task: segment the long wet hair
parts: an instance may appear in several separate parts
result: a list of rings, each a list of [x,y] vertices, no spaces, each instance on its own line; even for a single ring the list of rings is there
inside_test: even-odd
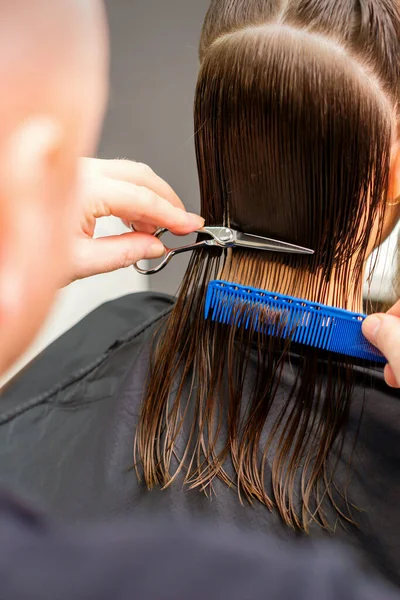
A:
[[[224,225],[315,249],[313,257],[289,256],[242,250],[202,250],[193,254],[174,307],[158,337],[135,441],[135,465],[148,487],[169,486],[180,476],[186,485],[211,494],[216,477],[237,490],[242,501],[258,501],[277,511],[287,525],[307,531],[313,521],[325,528],[335,527],[328,519],[327,505],[333,506],[335,515],[352,521],[351,507],[344,490],[338,494],[334,471],[342,448],[353,388],[352,361],[308,348],[299,348],[290,388],[283,394],[279,384],[292,344],[238,327],[216,324],[202,317],[208,281],[217,278],[297,296],[300,284],[303,298],[350,308],[362,300],[354,292],[359,289],[372,235],[379,237],[386,204],[392,143],[396,137],[400,44],[400,14],[397,0],[212,0],[204,25],[200,46],[201,66],[195,98],[195,139],[201,198],[201,212],[208,225]],[[256,365],[250,377],[249,362]]]

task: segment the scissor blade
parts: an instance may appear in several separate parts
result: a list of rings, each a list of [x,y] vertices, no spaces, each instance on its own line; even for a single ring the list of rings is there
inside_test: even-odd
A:
[[[275,252],[310,255],[314,254],[313,250],[299,246],[251,234],[241,233],[243,232],[237,232],[235,245],[245,247]]]

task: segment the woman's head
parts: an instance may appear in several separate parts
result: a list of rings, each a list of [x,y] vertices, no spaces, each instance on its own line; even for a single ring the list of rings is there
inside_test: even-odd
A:
[[[303,291],[306,296],[323,301],[322,291],[333,278],[349,285],[361,280],[365,259],[377,243],[392,227],[394,211],[387,215],[385,229],[382,233],[390,179],[390,164],[396,166],[395,150],[399,75],[400,13],[395,2],[380,2],[272,0],[213,0],[207,15],[200,46],[201,67],[195,103],[195,130],[203,214],[209,223],[228,224],[247,232],[259,234],[310,247],[316,251],[313,259],[278,257],[273,259],[308,271],[312,275]],[[253,269],[259,273],[271,257],[259,254],[260,264]],[[248,263],[248,255],[235,252],[231,260]]]
[[[256,500],[277,511],[287,525],[308,529],[312,520],[325,527],[332,527],[326,504],[335,509],[335,514],[351,520],[351,504],[334,478],[338,457],[343,454],[343,438],[352,398],[354,370],[350,360],[302,346],[290,355],[290,343],[261,333],[255,335],[248,329],[210,322],[203,318],[207,283],[216,277],[348,308],[360,308],[363,270],[369,252],[392,227],[397,210],[387,209],[387,200],[400,191],[396,174],[400,162],[396,153],[400,64],[400,9],[395,0],[213,0],[207,15],[200,46],[201,66],[195,101],[195,137],[203,214],[208,224],[222,224],[315,249],[313,258],[237,249],[225,251],[205,249],[193,254],[176,304],[159,339],[135,444],[147,485],[170,485],[180,473],[188,486],[210,491],[216,478],[238,488],[241,499]]]

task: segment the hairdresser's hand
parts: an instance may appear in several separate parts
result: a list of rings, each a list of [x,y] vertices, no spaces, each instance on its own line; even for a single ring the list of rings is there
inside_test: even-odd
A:
[[[164,251],[164,245],[151,234],[159,227],[167,228],[177,235],[185,235],[202,227],[205,222],[202,218],[186,212],[182,203],[170,186],[145,165],[125,160],[105,160],[84,158],[82,162],[83,192],[79,209],[79,220],[76,230],[74,243],[72,268],[66,284],[74,280],[127,267],[140,260],[161,257]],[[121,218],[127,226],[133,224],[135,231],[115,236],[93,239],[97,219],[111,215]]]
[[[389,363],[385,368],[385,379],[388,385],[392,387],[400,388],[400,300],[385,314],[370,315],[363,323],[363,332],[366,338],[378,348],[384,355],[387,359]]]

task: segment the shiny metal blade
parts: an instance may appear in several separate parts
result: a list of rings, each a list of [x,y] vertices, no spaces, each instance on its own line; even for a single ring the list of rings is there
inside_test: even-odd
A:
[[[256,235],[237,232],[236,236],[235,245],[245,248],[250,248],[275,252],[295,254],[311,255],[314,254],[314,250],[275,240]]]

